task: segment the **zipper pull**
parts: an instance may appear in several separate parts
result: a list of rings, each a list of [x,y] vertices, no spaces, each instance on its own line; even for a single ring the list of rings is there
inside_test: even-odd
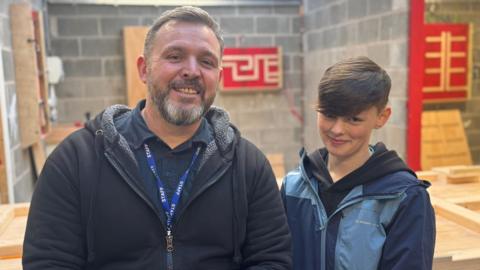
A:
[[[167,234],[165,238],[166,238],[166,248],[167,252],[172,252],[174,250],[173,243],[173,236],[170,229],[168,231],[167,229]]]

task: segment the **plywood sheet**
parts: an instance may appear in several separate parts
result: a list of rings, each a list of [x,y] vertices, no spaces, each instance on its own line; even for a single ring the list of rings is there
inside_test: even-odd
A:
[[[3,270],[21,270],[23,269],[22,265],[22,261],[21,258],[17,258],[15,259],[7,259],[1,260],[0,258],[0,269]]]
[[[23,242],[27,220],[27,216],[29,204],[17,204],[15,205],[4,205],[0,206],[0,259],[21,258],[22,254],[23,246]]]
[[[442,110],[440,111],[423,111],[422,116],[421,163],[422,170],[430,170],[432,167],[458,165],[472,165],[472,160],[459,110]]]
[[[124,49],[125,68],[125,72],[127,88],[127,102],[128,106],[133,107],[138,103],[138,101],[145,98],[147,92],[147,88],[145,84],[141,81],[138,74],[136,62],[139,55],[143,54],[144,41],[149,28],[147,27],[135,27],[124,27],[123,31]]]
[[[20,139],[22,147],[26,148],[40,140],[39,109],[39,101],[38,97],[39,91],[38,73],[36,53],[34,31],[31,7],[29,3],[19,3],[10,5],[10,18],[12,38],[12,46],[15,69],[15,79],[17,98],[17,105],[19,120]]]

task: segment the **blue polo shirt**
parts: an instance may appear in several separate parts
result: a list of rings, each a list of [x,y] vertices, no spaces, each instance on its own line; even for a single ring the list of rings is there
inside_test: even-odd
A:
[[[152,132],[148,128],[146,123],[141,115],[141,111],[145,105],[145,100],[142,100],[130,114],[124,114],[115,120],[115,125],[119,133],[124,136],[133,152],[138,163],[146,193],[159,210],[162,210],[160,195],[154,176],[148,165],[144,145],[146,143],[154,155],[158,174],[163,183],[167,196],[169,204],[173,194],[177,187],[180,177],[187,169],[197,148],[201,147],[200,157],[209,142],[213,140],[213,132],[209,123],[203,118],[200,126],[194,135],[188,140],[172,149]],[[187,182],[182,193],[182,202],[189,195],[193,178],[197,171],[199,157],[190,171]]]

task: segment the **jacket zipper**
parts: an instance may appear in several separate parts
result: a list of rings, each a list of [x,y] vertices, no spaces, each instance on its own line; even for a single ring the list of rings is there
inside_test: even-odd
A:
[[[166,244],[166,262],[168,270],[173,270],[173,253],[174,249],[173,240],[173,235],[174,229],[176,225],[180,220],[187,207],[201,194],[207,189],[217,182],[221,178],[231,165],[229,166],[225,166],[208,185],[204,186],[188,203],[175,221],[165,238]],[[166,231],[165,226],[162,221],[157,210],[145,196],[136,186],[136,185],[131,183],[130,177],[123,172],[123,171],[107,151],[106,150],[105,154],[108,160],[114,167],[117,171],[124,179],[131,188],[153,209],[160,221],[160,222]]]
[[[331,218],[344,209],[352,205],[362,201],[366,199],[391,199],[400,197],[402,193],[394,193],[396,194],[380,195],[381,194],[376,195],[360,196],[349,200],[340,205],[329,217],[322,215],[322,210],[321,212],[319,208],[319,218],[326,218],[322,224],[322,220],[318,220],[321,226],[321,244],[320,242],[321,248],[321,270],[326,270],[326,236],[328,224]],[[314,189],[313,185],[310,180],[306,180],[310,188],[316,192],[313,192],[317,201],[317,205],[324,207],[317,193]],[[301,169],[301,174],[303,179],[308,179],[307,175],[302,164]]]

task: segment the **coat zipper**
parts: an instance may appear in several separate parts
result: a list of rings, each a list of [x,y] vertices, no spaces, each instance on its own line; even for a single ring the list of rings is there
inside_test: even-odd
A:
[[[366,199],[389,199],[398,198],[403,193],[394,193],[396,194],[380,195],[381,194],[376,195],[360,196],[349,200],[340,205],[329,217],[322,215],[322,211],[319,211],[319,218],[326,218],[322,224],[322,220],[318,220],[321,226],[321,244],[320,242],[321,248],[321,270],[326,270],[326,236],[328,224],[331,218],[344,209],[350,206]],[[324,207],[318,195],[318,192],[313,192],[317,201],[317,205]],[[308,179],[307,175],[302,164],[301,169],[301,174],[303,179]],[[306,180],[310,188],[315,191],[314,187],[310,180]]]
[[[175,221],[170,231],[166,233],[165,242],[166,240],[166,261],[168,270],[173,270],[173,253],[174,249],[173,240],[173,235],[174,229],[180,220],[188,206],[201,194],[207,189],[217,182],[221,178],[231,165],[229,166],[225,166],[208,185],[204,186],[188,203],[184,208],[184,211],[180,212],[178,217]],[[124,179],[131,188],[153,209],[160,221],[160,222],[166,231],[166,227],[159,215],[157,210],[145,196],[136,186],[136,185],[131,183],[130,177],[123,172],[123,171],[107,151],[104,153],[108,160],[117,171]]]

